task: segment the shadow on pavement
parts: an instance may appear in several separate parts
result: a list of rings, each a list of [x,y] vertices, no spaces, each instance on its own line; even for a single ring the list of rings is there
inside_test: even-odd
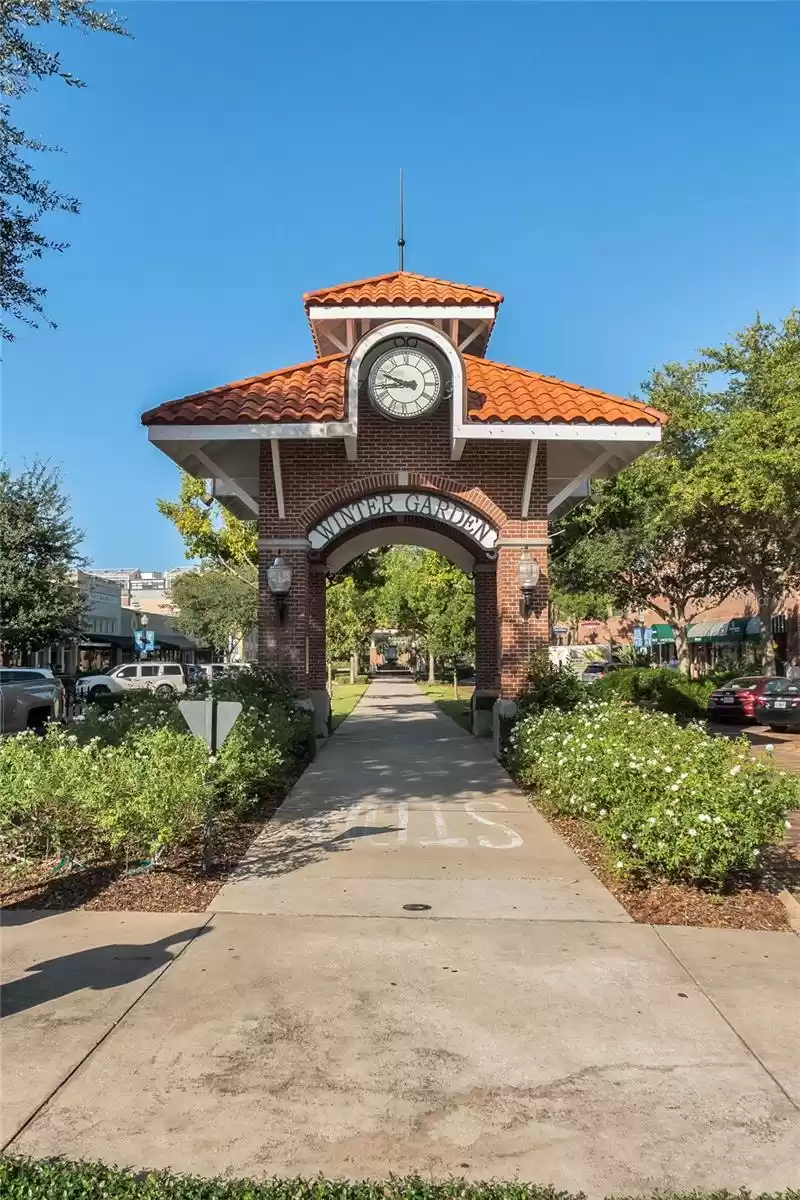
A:
[[[303,776],[277,818],[255,842],[228,882],[278,878],[352,849],[363,839],[404,833],[408,804],[432,806],[432,825],[451,810],[464,812],[466,803],[477,800],[499,816],[507,807],[508,793],[512,785],[487,744],[479,742],[442,712],[410,682],[392,682],[391,690],[373,686]]]
[[[83,950],[39,963],[27,968],[28,974],[3,986],[0,990],[0,1014],[4,1017],[28,1010],[47,1002],[87,988],[96,991],[119,987],[144,977],[171,962],[176,955],[169,950],[170,945],[181,942],[187,943],[206,932],[207,926],[172,933],[152,943],[134,944],[115,944]]]

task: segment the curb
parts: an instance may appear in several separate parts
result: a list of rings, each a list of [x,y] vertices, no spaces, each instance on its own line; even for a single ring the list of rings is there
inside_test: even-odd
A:
[[[787,911],[788,919],[793,931],[800,937],[800,901],[790,892],[786,889],[782,889],[778,895]]]

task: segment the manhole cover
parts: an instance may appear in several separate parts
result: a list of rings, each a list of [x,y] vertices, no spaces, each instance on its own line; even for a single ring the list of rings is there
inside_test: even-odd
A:
[[[431,905],[422,903],[409,903],[402,906],[404,910],[417,912],[420,911],[426,911],[431,909]]]

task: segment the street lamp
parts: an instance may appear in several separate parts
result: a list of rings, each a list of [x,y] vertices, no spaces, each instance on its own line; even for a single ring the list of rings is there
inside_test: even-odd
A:
[[[148,653],[147,632],[147,627],[149,623],[149,618],[147,613],[140,613],[141,640],[140,653],[140,657],[146,657]]]
[[[290,591],[292,580],[292,568],[278,555],[267,571],[267,583],[269,590],[275,598],[280,624],[284,624],[286,612],[286,599]]]
[[[540,567],[538,561],[534,559],[526,547],[521,554],[517,569],[517,576],[521,594],[520,605],[520,615],[527,619],[534,612],[534,605],[535,591],[538,585],[540,577]]]

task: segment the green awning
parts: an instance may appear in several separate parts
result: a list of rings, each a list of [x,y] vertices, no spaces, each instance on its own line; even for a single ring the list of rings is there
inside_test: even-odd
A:
[[[652,633],[652,643],[656,645],[675,643],[675,635],[671,626],[663,623],[656,623],[649,627]]]
[[[705,621],[696,622],[689,627],[688,634],[688,640],[693,643],[734,644],[741,644],[745,639],[760,640],[762,633],[762,626],[758,617],[747,617],[743,616],[727,620]]]

